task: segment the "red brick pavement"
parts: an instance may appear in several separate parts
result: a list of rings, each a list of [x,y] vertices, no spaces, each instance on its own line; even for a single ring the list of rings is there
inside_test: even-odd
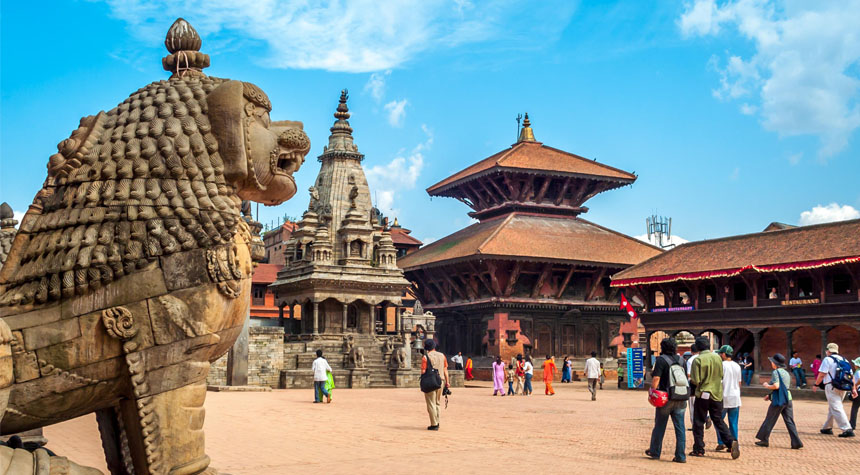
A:
[[[492,386],[456,389],[443,413],[440,432],[427,432],[428,419],[422,395],[416,389],[336,390],[332,405],[311,404],[312,390],[287,390],[264,393],[209,393],[206,403],[207,452],[220,472],[233,474],[342,473],[401,473],[425,471],[428,461],[435,461],[441,473],[630,473],[689,472],[712,473],[834,473],[848,470],[860,460],[860,438],[844,439],[818,434],[828,407],[820,401],[795,401],[795,415],[805,448],[797,452],[789,449],[789,438],[781,422],[776,426],[769,448],[754,447],[754,435],[764,416],[767,403],[758,398],[744,398],[740,416],[741,459],[733,461],[724,453],[689,459],[685,466],[670,463],[674,442],[671,426],[666,434],[661,462],[644,458],[652,426],[653,410],[646,402],[644,391],[601,390],[595,403],[590,401],[584,383],[555,384],[556,397],[543,396],[543,383],[536,383],[533,397],[491,397]],[[93,415],[47,428],[48,447],[77,461],[105,469]],[[716,444],[713,430],[705,432],[708,450]],[[692,435],[688,431],[687,452],[692,446]]]

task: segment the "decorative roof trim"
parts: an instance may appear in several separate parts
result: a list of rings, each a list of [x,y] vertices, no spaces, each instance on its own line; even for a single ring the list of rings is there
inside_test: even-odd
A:
[[[701,280],[714,278],[733,277],[747,271],[752,271],[760,273],[788,272],[813,269],[860,262],[860,256],[838,258],[758,266],[754,265],[749,265],[739,268],[720,270],[646,277],[638,278],[613,280],[610,285],[614,287],[623,287],[636,285],[665,283],[686,280]]]

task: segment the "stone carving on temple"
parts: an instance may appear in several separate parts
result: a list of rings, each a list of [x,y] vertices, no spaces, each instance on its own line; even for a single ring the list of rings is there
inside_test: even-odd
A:
[[[9,434],[41,427],[95,412],[108,467],[113,474],[183,474],[214,473],[204,448],[203,409],[209,365],[231,348],[248,314],[256,225],[242,210],[242,199],[272,205],[284,202],[296,194],[295,173],[311,146],[300,122],[270,120],[271,103],[263,91],[251,83],[208,76],[209,56],[200,52],[202,41],[192,26],[179,18],[166,33],[164,67],[172,77],[143,86],[112,110],[85,117],[49,160],[47,179],[25,214],[0,274],[0,433]],[[94,473],[42,450],[25,457],[0,446],[0,465],[34,473]],[[0,223],[5,237],[10,217],[3,210]]]

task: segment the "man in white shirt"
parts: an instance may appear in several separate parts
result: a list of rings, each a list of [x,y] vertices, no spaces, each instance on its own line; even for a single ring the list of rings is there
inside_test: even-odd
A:
[[[690,415],[691,424],[689,430],[692,430],[692,426],[694,419],[694,411],[693,409],[695,400],[695,396],[694,396],[696,389],[695,385],[690,380],[692,365],[694,360],[698,357],[699,351],[698,345],[694,342],[691,346],[690,349],[691,356],[686,360],[686,369],[688,381],[690,381],[690,386],[691,396],[688,400],[688,411]],[[710,421],[709,417],[706,423]],[[709,430],[710,426],[707,427]]]
[[[530,355],[525,355],[525,362],[523,366],[525,381],[522,394],[526,396],[531,395],[533,390],[532,383],[534,368]]]
[[[825,392],[829,407],[828,416],[823,427],[820,431],[823,434],[833,435],[832,428],[834,421],[843,432],[838,437],[854,437],[854,433],[844,409],[843,405],[844,391],[834,388],[832,384],[832,380],[836,375],[837,362],[844,358],[838,354],[839,349],[837,344],[830,342],[826,348],[826,356],[822,362],[813,389],[814,393],[820,386],[818,385],[824,385]]]
[[[321,349],[316,350],[317,358],[313,361],[312,368],[314,375],[314,385],[315,397],[314,403],[318,403],[322,402],[322,396],[326,396],[326,403],[331,403],[331,397],[329,393],[325,388],[328,377],[327,373],[333,371],[325,358],[322,357],[323,353]]]
[[[596,352],[592,351],[591,356],[585,363],[585,371],[588,384],[588,389],[591,393],[591,400],[596,401],[596,391],[597,385],[600,375],[600,363],[596,356]]]
[[[451,360],[454,364],[454,369],[457,370],[463,370],[463,362],[462,353],[458,352],[458,354],[451,357]]]
[[[740,392],[741,384],[741,368],[736,362],[732,361],[733,349],[730,345],[724,345],[715,352],[722,358],[723,374],[722,384],[723,396],[723,410],[722,415],[724,419],[728,415],[728,423],[729,429],[733,437],[737,440],[739,411],[741,404],[741,396]],[[717,435],[718,444],[714,451],[721,451],[727,449],[721,439],[718,430]]]

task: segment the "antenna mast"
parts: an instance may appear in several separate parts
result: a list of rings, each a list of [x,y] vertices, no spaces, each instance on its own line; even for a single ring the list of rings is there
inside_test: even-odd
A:
[[[658,216],[655,214],[646,218],[646,231],[649,241],[661,248],[665,249],[675,247],[671,242],[671,217]]]
[[[523,117],[522,114],[518,114],[516,118],[517,125],[516,140],[519,140],[519,138],[521,127],[521,122]]]

